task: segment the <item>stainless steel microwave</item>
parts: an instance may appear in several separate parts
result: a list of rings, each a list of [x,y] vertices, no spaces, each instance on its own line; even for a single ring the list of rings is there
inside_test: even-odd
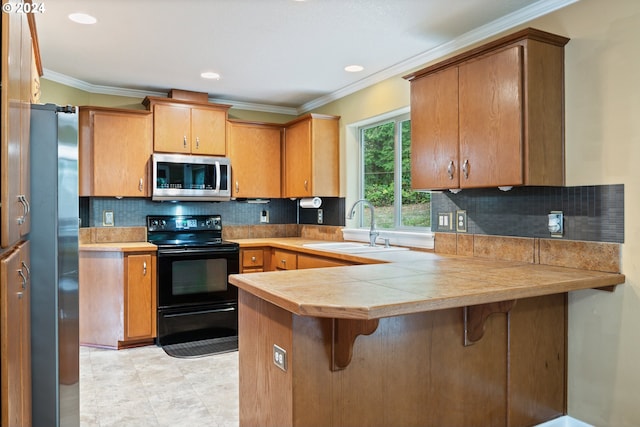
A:
[[[153,174],[152,181],[153,185],[152,200],[159,201],[226,201],[231,199],[231,167],[229,158],[221,157],[153,153]]]

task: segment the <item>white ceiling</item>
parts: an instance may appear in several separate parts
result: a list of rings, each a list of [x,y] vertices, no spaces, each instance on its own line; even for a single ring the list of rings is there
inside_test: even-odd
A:
[[[304,112],[389,77],[407,72],[445,54],[565,6],[577,0],[191,0],[50,0],[45,3],[46,11],[35,16],[45,78],[92,92],[135,96],[164,95],[172,88],[206,92],[213,101],[227,103],[243,108],[292,114]],[[67,17],[72,12],[86,12],[98,19],[96,25],[82,25],[71,22]],[[199,77],[202,71],[215,71],[222,76],[220,80],[206,80]],[[366,68],[361,73],[347,73],[343,67],[358,63]]]

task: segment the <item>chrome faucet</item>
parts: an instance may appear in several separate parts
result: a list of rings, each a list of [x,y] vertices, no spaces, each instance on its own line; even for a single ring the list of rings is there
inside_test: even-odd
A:
[[[376,244],[376,240],[380,233],[376,229],[374,211],[374,207],[368,200],[364,199],[360,199],[354,203],[350,210],[350,212],[346,219],[353,219],[355,213],[355,209],[358,204],[362,203],[370,209],[371,213],[371,222],[370,226],[369,237],[370,241],[369,246],[374,247]]]

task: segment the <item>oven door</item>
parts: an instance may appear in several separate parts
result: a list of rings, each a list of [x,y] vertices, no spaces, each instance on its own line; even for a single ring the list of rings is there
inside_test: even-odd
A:
[[[237,301],[237,288],[228,282],[228,275],[239,273],[239,249],[235,247],[221,247],[217,248],[159,248],[157,253],[158,283],[158,309],[208,305]]]

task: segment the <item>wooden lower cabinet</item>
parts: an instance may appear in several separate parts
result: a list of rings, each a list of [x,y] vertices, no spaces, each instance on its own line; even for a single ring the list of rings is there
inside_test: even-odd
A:
[[[31,347],[30,294],[31,284],[29,280],[29,242],[24,242],[17,247],[0,261],[0,277],[2,285],[0,291],[0,345],[1,425],[14,427],[30,426],[32,417],[31,370]]]
[[[249,249],[241,249],[240,253],[241,261],[241,273],[247,273],[267,271],[269,270],[269,266],[270,248],[253,248]]]
[[[80,344],[85,345],[120,349],[127,347],[151,343],[156,336],[156,318],[157,314],[156,291],[156,252],[88,251],[81,250],[79,260],[79,286]]]
[[[491,315],[486,319],[484,336],[471,345],[464,346],[464,308],[455,308],[380,319],[377,327],[371,335],[361,335],[355,340],[351,362],[342,370],[332,370],[332,334],[339,319],[298,316],[240,289],[239,297],[239,362],[240,426],[364,426],[464,426],[468,427],[529,426],[566,414],[566,293],[518,300],[510,311]],[[272,362],[274,343],[287,352],[287,370],[282,370]]]
[[[343,261],[335,259],[321,257],[299,253],[297,257],[297,269],[321,268],[330,267],[345,266],[354,264],[347,261]]]
[[[297,270],[297,253],[295,252],[279,249],[273,249],[271,260],[272,269],[277,271],[280,270]]]

